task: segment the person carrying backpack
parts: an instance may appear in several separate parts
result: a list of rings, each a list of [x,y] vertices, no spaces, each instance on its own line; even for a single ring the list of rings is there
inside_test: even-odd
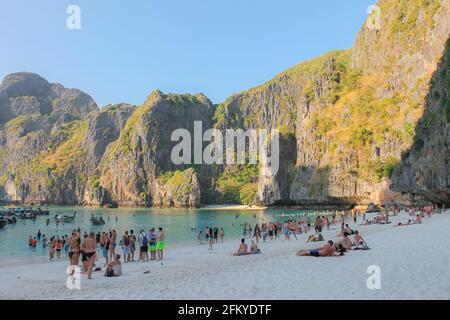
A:
[[[139,261],[145,262],[144,261],[148,262],[148,245],[149,241],[148,240],[148,236],[145,232],[144,230],[141,230],[139,235],[138,240],[140,246],[140,250]]]

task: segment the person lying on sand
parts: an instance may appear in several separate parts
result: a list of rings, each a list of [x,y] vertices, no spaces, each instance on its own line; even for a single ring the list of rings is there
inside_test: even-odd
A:
[[[261,251],[258,247],[256,243],[255,244],[254,240],[251,241],[252,245],[251,243],[250,253],[253,254],[260,254],[261,252]]]
[[[108,277],[121,276],[122,274],[122,268],[120,258],[120,254],[116,254],[113,260],[106,265],[106,269],[105,276]]]
[[[322,257],[326,257],[333,256],[335,252],[335,249],[333,245],[333,241],[330,240],[323,246],[316,249],[305,249],[297,252],[296,256],[307,256]]]
[[[323,241],[324,239],[321,233],[318,233],[320,234],[316,237],[315,235],[310,235],[308,238],[307,242],[316,242]]]
[[[413,224],[411,220],[407,220],[409,221],[406,223],[399,222],[398,224],[393,227],[399,227],[412,225]]]
[[[235,256],[247,255],[248,253],[248,248],[246,242],[245,244],[245,239],[241,239],[241,243],[238,250],[234,255]]]

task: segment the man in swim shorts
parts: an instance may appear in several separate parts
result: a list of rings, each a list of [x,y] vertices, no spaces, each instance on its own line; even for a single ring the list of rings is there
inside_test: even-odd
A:
[[[156,260],[156,246],[157,242],[156,240],[155,229],[153,228],[152,227],[149,231],[148,235],[149,241],[150,259],[151,260]]]
[[[329,240],[327,244],[323,246],[316,249],[308,249],[297,252],[297,256],[305,256],[324,257],[333,256],[335,250],[333,246],[333,241]]]
[[[157,235],[157,239],[156,248],[158,256],[158,260],[163,260],[164,241],[164,235],[163,228],[161,227],[159,227],[159,231]]]

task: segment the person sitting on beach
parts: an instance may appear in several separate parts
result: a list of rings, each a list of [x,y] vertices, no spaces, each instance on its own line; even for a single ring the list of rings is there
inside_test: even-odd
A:
[[[337,249],[338,245],[341,244],[343,246],[345,250],[350,250],[352,246],[352,242],[348,236],[349,234],[346,232],[344,232],[343,237],[343,239],[339,240],[335,245],[335,249]]]
[[[113,260],[106,265],[106,269],[105,276],[108,277],[121,276],[122,274],[122,267],[120,259],[120,254],[116,254]]]
[[[317,237],[314,235],[310,235],[308,238],[307,242],[317,242],[322,241],[324,240],[322,235],[320,232],[319,235]]]
[[[420,215],[418,214],[416,217],[416,219],[414,223],[419,224],[423,223],[422,222],[422,219]]]
[[[237,252],[233,254],[236,256],[247,255],[248,253],[248,248],[246,243],[245,242],[245,238],[241,239],[241,243]]]
[[[344,229],[344,233],[348,233],[346,234],[350,235],[354,234],[354,231],[350,228],[348,224],[346,224]]]
[[[305,249],[297,252],[296,256],[306,256],[323,257],[327,257],[331,256],[335,253],[335,249],[333,245],[333,241],[330,240],[323,246],[316,249]]]
[[[253,239],[251,242],[252,243],[250,249],[250,253],[253,254],[260,254],[261,252],[261,251],[258,247],[256,243],[255,243]]]
[[[356,246],[362,245],[365,244],[365,241],[359,233],[358,229],[357,231],[356,229],[354,232],[354,238],[353,245]]]

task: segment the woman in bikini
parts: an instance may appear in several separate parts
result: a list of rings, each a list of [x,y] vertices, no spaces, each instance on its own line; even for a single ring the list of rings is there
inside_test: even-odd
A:
[[[92,271],[96,256],[96,243],[95,234],[94,232],[90,232],[88,238],[84,239],[81,245],[81,248],[84,252],[85,256],[87,260],[87,267],[88,279],[92,279],[91,274],[92,276]]]
[[[75,231],[73,231],[69,243],[70,241],[70,250],[69,254],[70,264],[72,268],[71,275],[75,272],[75,268],[78,266],[80,253],[80,242],[81,244],[80,236],[79,232]]]

